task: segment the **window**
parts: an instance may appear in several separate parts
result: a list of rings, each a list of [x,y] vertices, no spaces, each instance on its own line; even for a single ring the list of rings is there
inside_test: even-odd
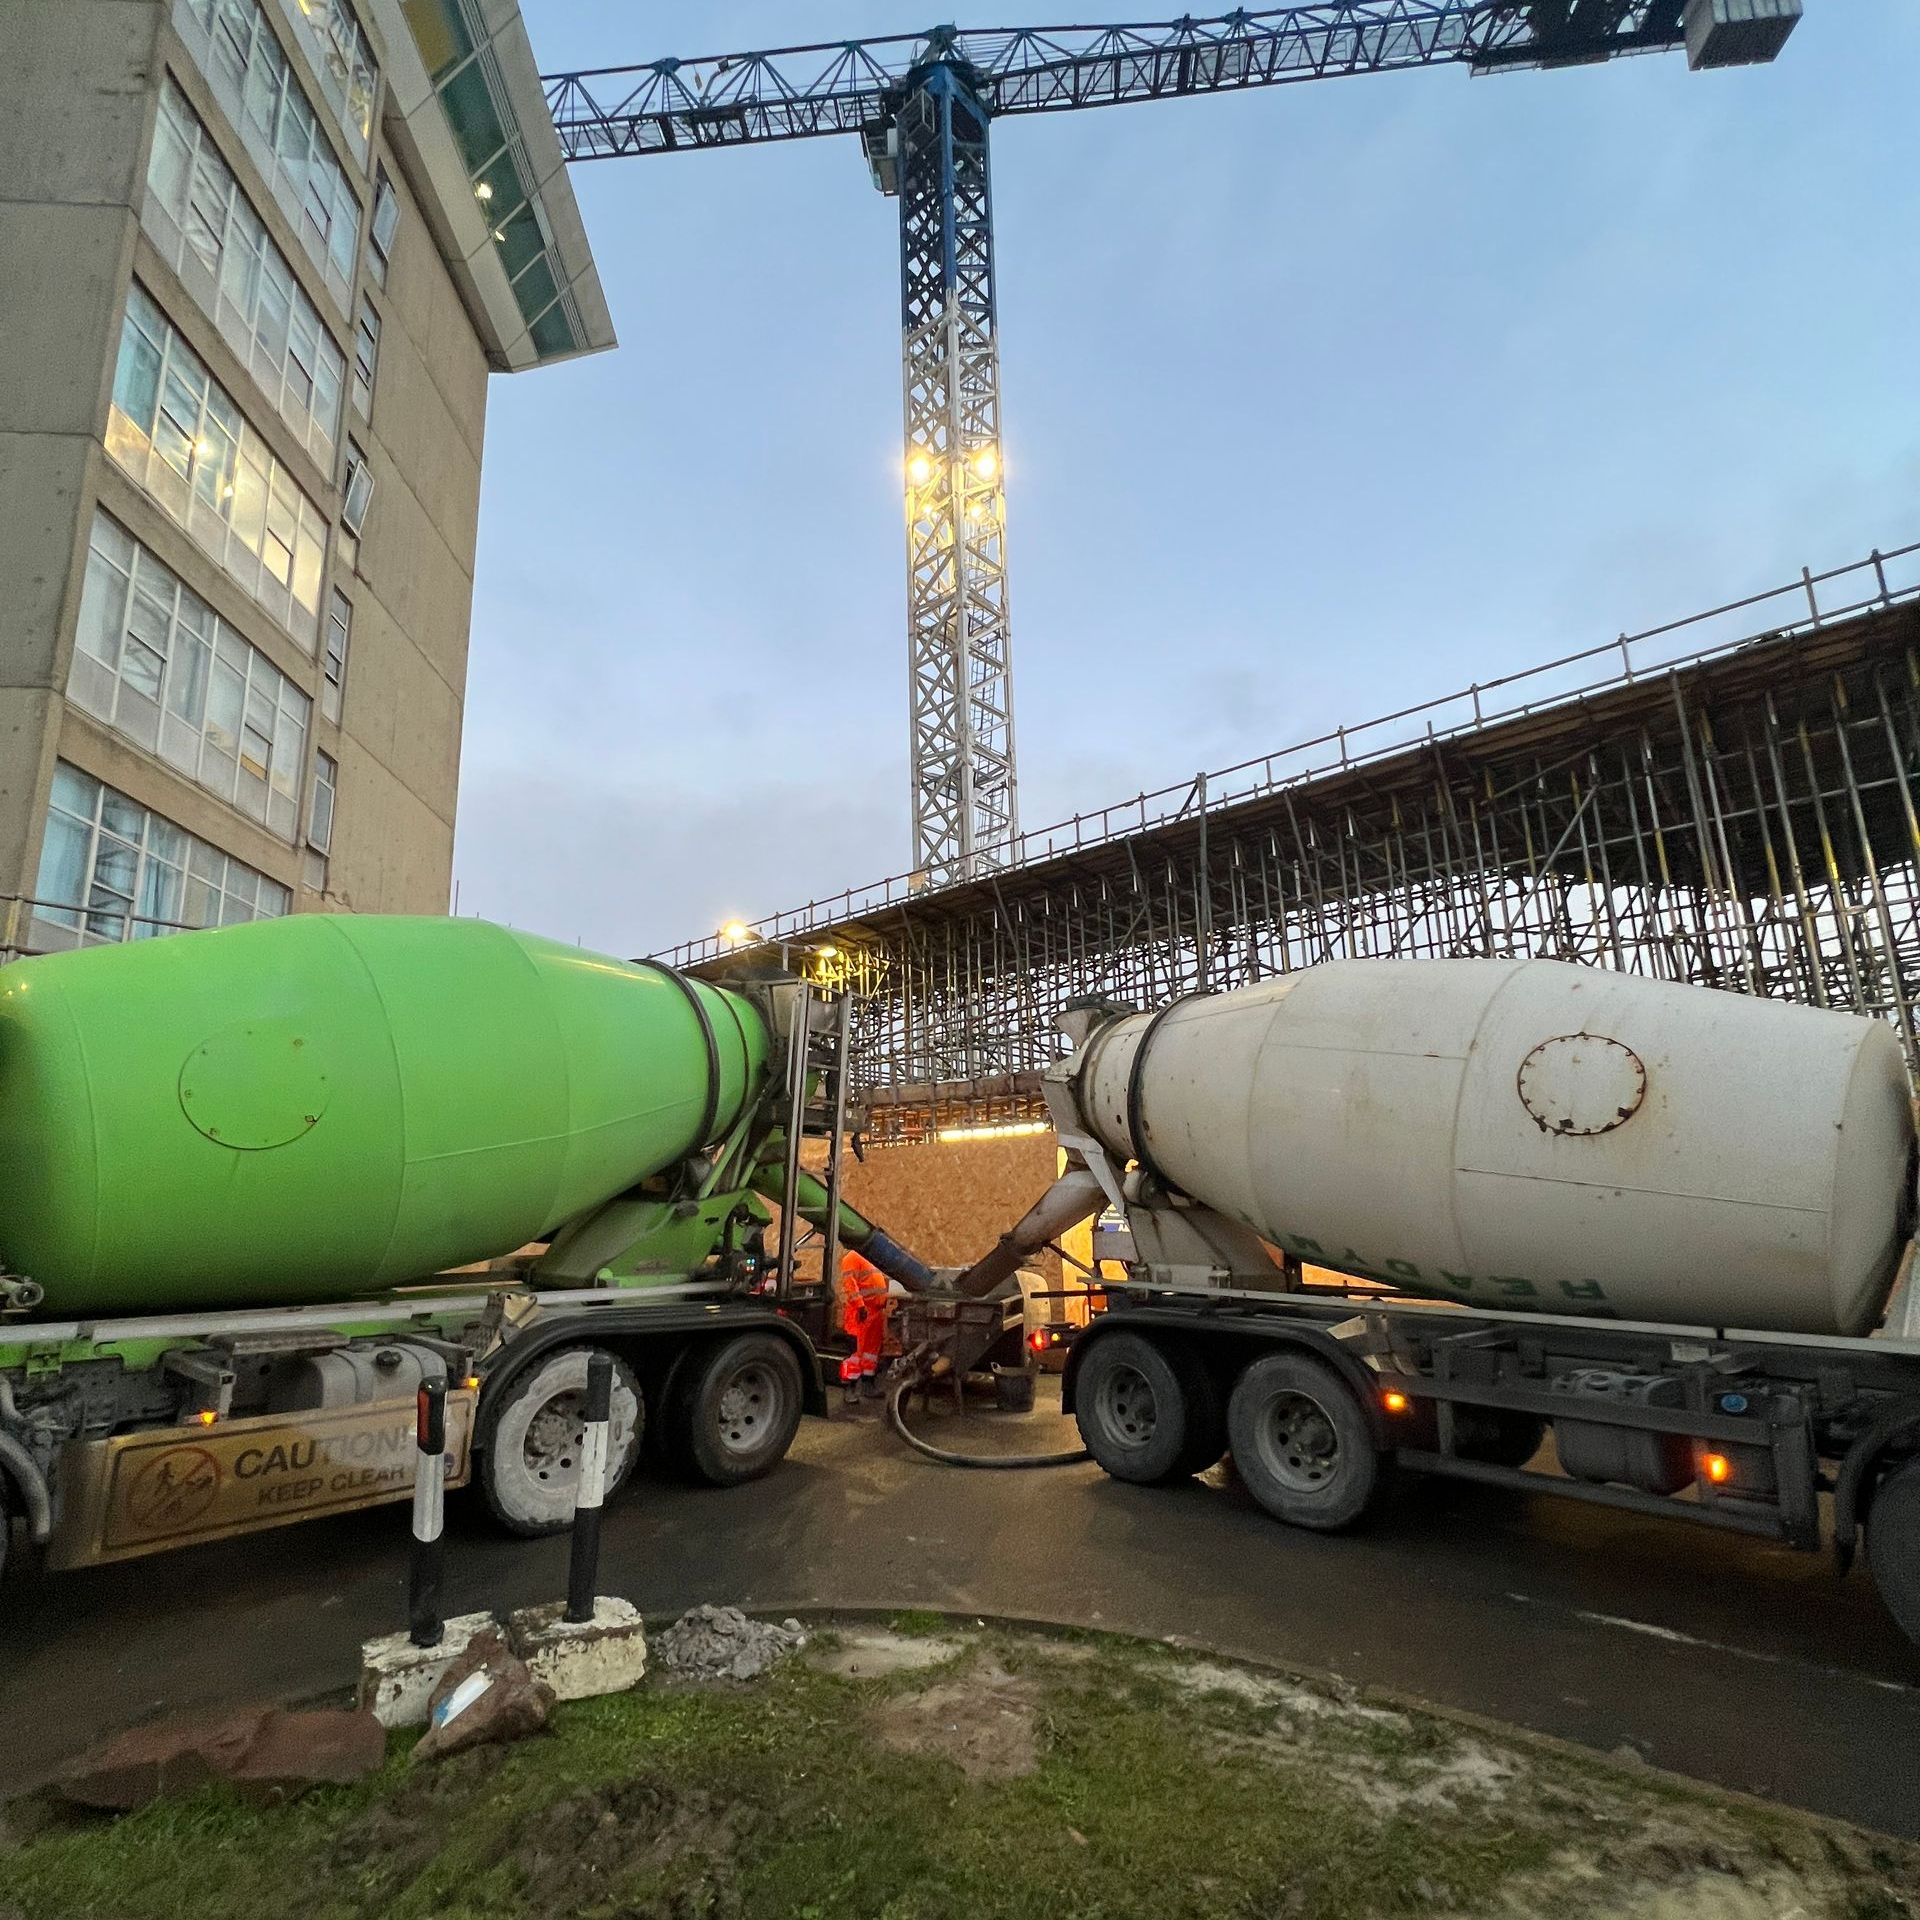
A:
[[[377,368],[381,325],[380,316],[369,299],[363,295],[357,321],[353,378],[353,406],[363,419],[370,419],[374,384]]]
[[[361,536],[374,492],[375,480],[365,454],[355,441],[349,440],[347,465],[344,481],[344,502],[340,517],[343,528],[356,539]]]
[[[387,171],[383,165],[378,168],[376,190],[370,236],[369,270],[378,285],[385,288],[392,245],[400,219],[400,203]]]
[[[259,651],[253,648],[108,515],[95,513],[68,692],[71,701],[291,843],[296,837],[298,786],[311,724],[311,701]]]
[[[322,468],[332,469],[347,363],[311,301],[179,88],[169,78],[162,90],[141,224]]]
[[[338,724],[342,717],[344,688],[352,619],[352,607],[346,596],[336,589],[332,596],[325,638],[324,677],[320,697],[321,710],[324,717]]]
[[[183,34],[228,116],[344,311],[349,307],[361,207],[308,99],[255,0],[184,0]],[[355,129],[343,120],[351,144]],[[364,144],[355,149],[365,159]]]
[[[62,761],[56,765],[35,893],[33,939],[36,948],[62,948],[150,937],[184,928],[210,927],[284,915],[292,908],[289,889]]]
[[[297,10],[290,10],[296,24],[305,28],[308,40],[308,54],[349,144],[363,165],[368,158],[374,97],[379,72],[369,43],[347,0],[301,0]]]
[[[311,653],[317,639],[320,583],[326,543],[326,521],[137,281],[130,288],[106,436],[107,452]]]
[[[309,847],[324,855],[330,852],[338,779],[337,762],[324,751],[315,754],[307,839]]]

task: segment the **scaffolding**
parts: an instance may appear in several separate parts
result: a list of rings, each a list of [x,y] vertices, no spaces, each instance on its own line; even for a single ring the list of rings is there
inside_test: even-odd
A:
[[[757,924],[747,942],[693,941],[667,958],[713,977],[773,959],[859,995],[852,1078],[867,1137],[883,1141],[1039,1117],[1039,1072],[1060,1049],[1054,1018],[1078,995],[1147,1008],[1345,957],[1550,957],[1832,1007],[1888,1019],[1920,1068],[1920,543],[1680,621],[1021,836],[1014,865],[968,883],[927,890],[903,875]]]

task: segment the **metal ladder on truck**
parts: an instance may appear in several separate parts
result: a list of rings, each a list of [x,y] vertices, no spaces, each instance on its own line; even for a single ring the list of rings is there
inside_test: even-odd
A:
[[[783,1069],[786,1118],[783,1193],[790,1200],[780,1208],[775,1297],[784,1303],[792,1296],[802,1225],[797,1206],[790,1203],[799,1186],[803,1139],[808,1136],[826,1139],[826,1219],[822,1232],[822,1284],[830,1295],[839,1258],[839,1215],[847,1118],[853,995],[801,981],[795,987]]]

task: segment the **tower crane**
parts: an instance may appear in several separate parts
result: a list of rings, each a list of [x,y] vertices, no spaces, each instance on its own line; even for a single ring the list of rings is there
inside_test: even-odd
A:
[[[836,134],[857,134],[879,191],[899,200],[914,869],[935,885],[973,877],[1008,862],[1018,831],[988,128],[999,117],[1228,92],[1342,75],[1460,64],[1475,72],[1562,67],[1684,46],[1693,68],[1765,62],[1777,54],[1801,13],[1801,0],[1324,0],[1163,24],[972,30],[941,26],[917,33],[546,75],[547,103],[568,161],[647,156]]]

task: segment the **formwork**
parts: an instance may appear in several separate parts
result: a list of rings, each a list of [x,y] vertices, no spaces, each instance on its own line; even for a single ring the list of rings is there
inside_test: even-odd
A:
[[[744,942],[711,937],[664,957],[714,977],[771,960],[850,986],[860,995],[855,1074],[869,1138],[890,1141],[1038,1116],[1039,1071],[1060,1049],[1054,1018],[1070,999],[1090,995],[1141,1008],[1342,957],[1545,956],[1860,1012],[1890,1021],[1920,1067],[1920,544],[1916,544],[1373,720],[1023,836],[1009,866],[973,881],[929,890],[908,874],[757,923]]]

